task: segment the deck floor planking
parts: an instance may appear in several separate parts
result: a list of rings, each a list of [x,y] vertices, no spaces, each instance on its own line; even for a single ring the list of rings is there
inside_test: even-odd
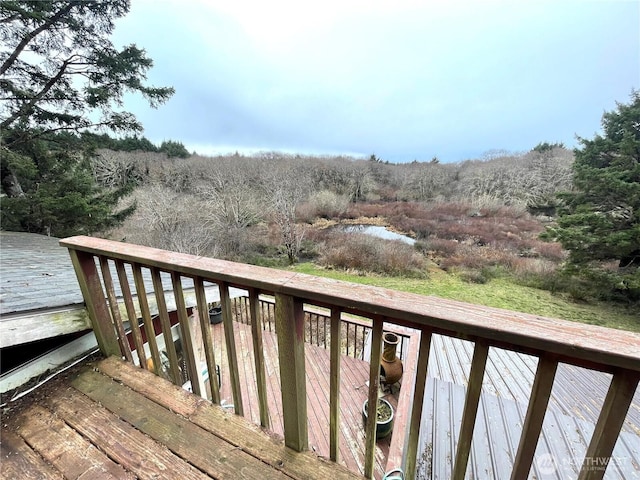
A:
[[[354,471],[364,472],[364,428],[361,409],[368,396],[369,362],[342,355],[341,361],[340,404],[341,409],[340,428],[339,462]],[[305,356],[307,379],[307,411],[309,422],[309,448],[319,455],[329,458],[329,385],[330,351],[322,347],[305,344]],[[234,321],[234,334],[239,365],[239,374],[245,417],[259,425],[260,418],[252,340],[250,326]],[[281,396],[277,338],[274,332],[263,330],[263,344],[268,404],[271,430],[282,437],[284,431]],[[223,324],[211,325],[214,352],[217,364],[221,367],[221,405],[231,406],[234,402],[231,387]],[[377,441],[376,458],[376,477],[382,476],[389,450],[390,438]],[[205,360],[200,331],[195,328],[194,335],[199,362]],[[397,399],[389,394],[386,398],[395,408]]]
[[[356,479],[361,477],[336,464],[322,459],[310,452],[297,453],[285,447],[282,443],[243,418],[229,413],[146,371],[113,357],[85,366],[63,378],[54,380],[36,395],[28,396],[4,412],[2,426],[2,478],[63,478],[96,479],[126,478],[157,479],[240,479],[273,480],[320,478]]]

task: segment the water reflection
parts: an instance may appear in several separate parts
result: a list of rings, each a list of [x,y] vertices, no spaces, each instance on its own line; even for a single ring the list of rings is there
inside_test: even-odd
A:
[[[408,244],[413,245],[415,240],[407,236],[396,233],[388,230],[384,226],[362,225],[346,225],[342,227],[343,232],[354,233],[361,233],[388,240],[399,240]]]

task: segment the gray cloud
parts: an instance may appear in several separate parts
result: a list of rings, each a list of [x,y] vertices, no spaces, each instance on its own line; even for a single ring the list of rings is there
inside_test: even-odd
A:
[[[573,146],[576,134],[590,137],[599,127],[601,114],[627,98],[632,88],[640,88],[640,7],[637,2],[529,2],[435,3],[436,7],[418,3],[378,4],[349,9],[331,2],[308,12],[303,5],[274,3],[250,16],[239,7],[201,1],[177,2],[135,2],[129,15],[118,24],[116,41],[145,47],[156,64],[148,79],[154,84],[175,86],[177,93],[169,103],[157,110],[149,110],[140,99],[131,98],[127,104],[144,122],[147,136],[155,142],[169,137],[211,152],[220,147],[316,152],[376,154],[393,161],[431,158],[434,154],[449,162],[475,156],[489,149],[528,150],[541,141],[561,141]]]

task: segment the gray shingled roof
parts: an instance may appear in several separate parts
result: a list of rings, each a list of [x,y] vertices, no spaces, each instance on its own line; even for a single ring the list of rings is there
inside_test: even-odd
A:
[[[0,231],[0,315],[11,313],[65,306],[84,303],[67,249],[59,246],[57,238],[28,233]]]

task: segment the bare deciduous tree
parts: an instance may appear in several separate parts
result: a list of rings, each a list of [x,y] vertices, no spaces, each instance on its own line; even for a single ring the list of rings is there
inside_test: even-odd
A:
[[[135,216],[130,223],[134,223],[137,227],[129,226],[128,240],[137,243],[179,252],[200,255],[211,255],[216,256],[221,252],[217,245],[215,233],[207,214],[199,199],[193,195],[176,192],[166,187],[158,185],[153,185],[139,190],[137,195],[138,201],[138,208]]]
[[[265,179],[264,190],[267,196],[271,211],[271,217],[280,230],[282,244],[288,259],[290,263],[296,263],[299,254],[306,230],[304,226],[297,223],[296,214],[296,208],[308,197],[311,185],[311,178],[307,169],[301,164],[288,161],[277,161],[265,166]]]

